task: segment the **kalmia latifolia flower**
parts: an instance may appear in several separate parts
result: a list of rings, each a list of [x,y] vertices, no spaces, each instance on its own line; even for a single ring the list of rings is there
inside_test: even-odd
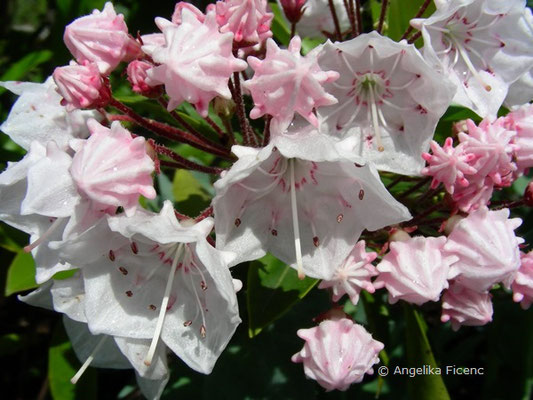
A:
[[[493,309],[490,293],[484,291],[480,292],[464,287],[457,283],[452,283],[449,289],[445,291],[442,297],[442,309],[441,322],[446,322],[451,321],[452,329],[456,331],[462,326],[482,326],[492,321]]]
[[[321,106],[330,105],[337,103],[335,98],[324,90],[323,85],[327,82],[332,82],[338,78],[339,74],[334,71],[323,71],[317,64],[317,52],[313,51],[304,57],[300,55],[301,39],[297,36],[291,40],[287,50],[280,49],[272,39],[268,40],[266,46],[266,57],[262,60],[255,57],[248,57],[248,62],[255,72],[252,79],[245,82],[243,86],[249,90],[254,101],[254,107],[250,113],[251,117],[255,119],[267,114],[273,117],[272,123],[276,123],[277,127],[271,129],[283,132],[292,120],[295,112],[299,113],[317,128],[318,122],[313,110]]]
[[[438,301],[442,291],[448,287],[448,278],[450,267],[459,257],[442,252],[447,237],[424,237],[418,236],[402,241],[392,241],[389,246],[390,250],[384,257],[377,267],[379,274],[373,285],[377,288],[386,288],[389,294],[389,302],[394,303],[401,299],[410,303],[420,305],[428,301]]]
[[[521,253],[521,263],[511,286],[513,293],[513,299],[515,302],[519,302],[524,309],[528,309],[533,302],[533,252]]]
[[[321,131],[335,137],[353,135],[359,140],[355,153],[366,160],[373,162],[378,169],[400,173],[417,175],[423,166],[422,153],[427,150],[438,120],[446,110],[453,95],[451,84],[427,65],[415,47],[404,42],[397,43],[374,32],[340,43],[326,42],[318,56],[319,66],[324,70],[335,70],[341,75],[338,80],[325,85],[326,91],[337,98],[338,104],[317,109]]]
[[[220,33],[215,18],[214,12],[208,12],[203,23],[199,21],[194,13],[184,7],[182,11],[182,21],[181,25],[176,25],[167,20],[157,17],[156,22],[163,33],[165,40],[165,46],[149,45],[143,46],[143,50],[149,54],[156,63],[161,64],[148,71],[147,85],[164,84],[166,93],[171,97],[167,109],[172,110],[184,101],[191,103],[201,115],[207,116],[209,103],[214,97],[221,96],[228,99],[232,97],[227,83],[233,72],[244,70],[247,66],[246,62],[235,58],[232,54],[232,33]]]
[[[373,374],[373,365],[379,362],[378,354],[384,347],[383,343],[377,341],[361,326],[346,318],[322,321],[319,326],[308,329],[300,329],[297,333],[299,337],[305,340],[304,349],[292,356],[292,361],[296,363],[303,363],[305,373],[308,378],[315,380],[328,391],[335,390],[346,391],[351,384],[361,382],[366,374]]]
[[[234,40],[238,43],[240,47],[246,47],[260,43],[272,36],[270,26],[274,15],[268,11],[268,4],[266,0],[223,0],[216,2],[216,20],[222,33],[231,32],[234,34]]]
[[[423,54],[427,61],[452,80],[457,88],[453,101],[471,109],[483,117],[494,117],[505,99],[509,85],[530,69],[533,55],[533,33],[524,21],[525,2],[518,0],[503,2],[496,2],[488,0],[452,0],[441,4],[430,18],[412,20],[411,24],[422,32],[424,40]]]
[[[337,268],[331,280],[322,280],[319,286],[320,289],[331,288],[333,294],[332,298],[336,303],[347,293],[353,305],[358,303],[360,291],[364,289],[370,293],[374,293],[375,289],[370,279],[378,274],[376,268],[370,263],[377,258],[377,253],[373,252],[366,252],[365,247],[365,240],[358,242],[344,262]]]
[[[482,207],[457,223],[453,228],[444,247],[444,252],[458,257],[458,261],[451,265],[449,279],[454,278],[456,282],[465,287],[480,292],[490,290],[494,284],[501,282],[508,288],[512,281],[514,276],[520,265],[520,254],[518,245],[524,242],[523,238],[516,237],[514,231],[523,221],[519,218],[509,218],[509,209],[494,211],[489,211],[486,207]]]
[[[122,14],[117,15],[112,4],[113,3],[107,2],[104,7],[103,11],[94,10],[92,14],[79,18],[75,20],[65,28],[64,40],[67,47],[80,64],[87,62],[95,63],[102,74],[107,75],[123,60],[127,61],[134,58],[140,54],[140,44],[130,36]]]
[[[96,64],[92,63],[87,63],[81,66],[72,62],[69,66],[59,67],[54,70],[53,77],[56,84],[58,93],[62,96],[61,105],[66,106],[67,111],[84,108],[94,108],[106,106],[111,96],[107,82],[102,78]]]

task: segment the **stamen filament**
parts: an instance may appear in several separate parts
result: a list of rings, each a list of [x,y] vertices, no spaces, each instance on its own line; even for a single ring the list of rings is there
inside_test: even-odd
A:
[[[150,366],[155,352],[162,329],[166,313],[170,295],[175,273],[177,268],[178,262],[182,252],[184,244],[180,243],[176,251],[171,268],[168,279],[160,309],[155,331],[149,350],[144,361],[145,366]]]
[[[32,243],[31,243],[23,248],[24,252],[28,253],[38,246],[50,237],[50,236],[60,225],[63,220],[63,218],[57,218],[45,232],[45,233]]]
[[[296,193],[294,171],[294,159],[289,159],[290,169],[290,194],[293,226],[295,245],[295,251],[297,267],[298,275],[298,279],[304,279],[305,275],[303,271],[303,265],[301,247],[298,216],[297,210]]]
[[[491,86],[485,83],[473,65],[468,55],[462,45],[456,40],[452,37],[453,43],[454,41],[455,46],[469,70],[475,78],[483,87],[486,91],[491,91]]]
[[[108,337],[107,335],[104,335],[100,340],[89,356],[77,372],[71,379],[70,381],[72,384],[76,384],[85,371],[93,361],[96,354],[100,349],[105,341]]]
[[[368,90],[369,88],[369,93],[371,105],[372,120],[372,124],[374,129],[375,139],[376,137],[377,150],[383,153],[384,149],[381,139],[381,128],[378,121],[378,116],[374,92],[372,85],[369,85]]]

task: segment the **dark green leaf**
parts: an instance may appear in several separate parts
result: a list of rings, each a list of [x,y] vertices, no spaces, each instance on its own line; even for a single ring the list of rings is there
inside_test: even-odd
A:
[[[249,320],[249,336],[253,337],[259,334],[263,329],[290,310],[292,306],[308,294],[311,289],[315,286],[318,280],[306,277],[302,280],[298,279],[296,271],[271,255],[267,255],[261,259],[253,262],[249,265],[248,276],[247,297]]]
[[[285,46],[287,46],[290,40],[290,29],[283,15],[282,11],[279,7],[277,3],[268,3],[274,15],[271,26],[271,29],[273,33],[273,36],[276,40],[278,42]]]
[[[28,54],[18,61],[11,65],[11,66],[4,74],[0,76],[0,81],[15,81],[20,80],[23,78],[31,71],[41,64],[49,60],[53,55],[52,51],[48,50],[43,50],[37,51]],[[0,95],[7,89],[1,88],[0,87]]]
[[[411,0],[407,1],[403,0],[390,0],[388,8],[387,30],[386,34],[394,40],[398,41],[409,26],[409,22],[416,14],[425,0]],[[436,10],[432,1],[424,13],[423,18],[430,15]]]
[[[38,286],[35,281],[35,264],[31,254],[21,251],[16,255],[8,269],[5,291],[5,295],[8,296],[14,293],[34,288]]]
[[[404,311],[406,326],[406,347],[407,361],[410,367],[418,368],[427,365],[433,368],[438,368],[439,366],[436,362],[429,342],[426,333],[427,327],[421,315],[411,306],[405,305]],[[450,398],[447,390],[441,375],[432,374],[426,375],[418,375],[408,380],[408,388],[411,400],[425,400],[429,399],[436,400],[449,400]]]
[[[191,216],[196,216],[209,205],[211,198],[204,188],[201,182],[196,179],[192,172],[185,170],[177,170],[174,176],[172,189],[175,200],[178,204],[178,209],[179,211]]]

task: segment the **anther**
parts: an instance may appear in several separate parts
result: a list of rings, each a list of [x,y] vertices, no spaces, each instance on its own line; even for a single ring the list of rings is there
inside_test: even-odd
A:
[[[121,273],[122,273],[125,277],[128,273],[127,269],[121,266],[121,267],[118,268]]]
[[[338,215],[336,221],[337,219],[337,223],[339,223],[343,220],[343,216],[344,217],[342,213]]]
[[[241,221],[240,218],[236,218],[234,223],[236,227],[239,227],[241,225]]]

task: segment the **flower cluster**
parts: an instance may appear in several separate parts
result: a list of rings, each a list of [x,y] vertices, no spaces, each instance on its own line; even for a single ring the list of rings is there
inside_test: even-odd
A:
[[[111,3],[66,26],[64,41],[75,60],[57,69],[44,84],[9,82],[1,84],[20,96],[1,129],[28,152],[20,162],[11,163],[0,175],[0,220],[31,235],[25,250],[35,257],[37,290],[20,299],[61,313],[77,354],[84,363],[73,382],[90,366],[134,369],[142,392],[149,398],[160,398],[169,377],[167,354],[174,353],[195,371],[209,374],[240,323],[236,294],[243,284],[230,273],[239,264],[258,259],[269,253],[294,269],[300,279],[308,277],[320,280],[319,288],[329,290],[335,306],[346,293],[356,306],[363,290],[379,298],[385,288],[390,304],[400,301],[416,305],[442,300],[442,319],[456,329],[463,325],[483,325],[492,320],[491,290],[500,283],[525,308],[533,302],[533,254],[520,252],[524,240],[514,234],[522,219],[510,217],[510,208],[531,202],[527,198],[489,210],[493,190],[510,186],[533,166],[533,92],[517,93],[511,84],[530,78],[533,55],[531,13],[519,0],[498,4],[485,0],[455,0],[440,2],[432,17],[411,21],[425,41],[421,52],[412,44],[416,37],[397,42],[382,35],[383,20],[375,32],[363,33],[359,10],[350,2],[318,0],[280,2],[293,30],[286,50],[273,41],[270,28],[273,17],[265,0],[219,0],[202,11],[188,3],[178,2],[170,19],[155,18],[161,32],[131,37],[122,15],[117,15]],[[371,372],[385,346],[335,307],[316,327],[297,331],[306,344],[291,360],[304,365],[305,374],[328,390],[345,390]],[[149,200],[159,199],[153,177],[179,168],[215,175],[211,205],[198,216],[183,215],[170,200],[160,201],[158,212],[145,206]],[[117,99],[108,78],[124,62],[129,89],[168,115],[164,122],[141,114]],[[453,101],[480,114],[483,122],[462,121],[457,136],[447,135],[443,147],[433,140],[437,124]],[[217,160],[208,164],[182,156],[181,143],[199,149]],[[302,56],[302,38],[297,33],[329,39]],[[506,116],[494,119],[502,104],[515,104],[517,97],[525,101]],[[391,190],[400,183],[411,184],[406,190]],[[71,271],[67,279],[59,279],[56,272]],[[425,194],[416,193],[432,180]],[[449,202],[438,188],[442,182]]]

